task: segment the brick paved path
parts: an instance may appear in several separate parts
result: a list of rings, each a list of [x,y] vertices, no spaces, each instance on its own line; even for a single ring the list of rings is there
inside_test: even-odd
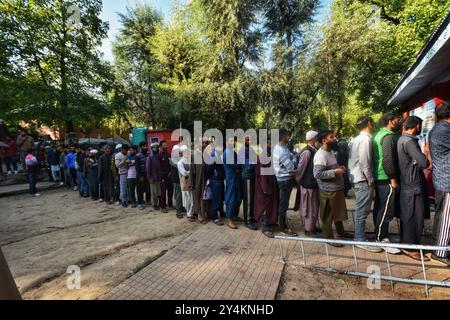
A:
[[[253,232],[242,226],[236,231],[210,223],[203,227],[172,250],[112,290],[102,299],[161,299],[214,300],[241,299],[270,300],[275,299],[283,268],[280,249],[280,243],[287,264],[305,265],[300,242],[292,241],[268,239],[260,232]],[[377,265],[383,275],[389,275],[385,253],[372,253],[355,248],[358,264],[356,268],[352,247],[336,248],[328,245],[329,259],[327,257],[324,244],[304,242],[306,265],[310,267],[332,268],[341,271],[352,271],[367,272],[368,266]],[[423,279],[422,264],[402,255],[395,256],[389,255],[392,276]],[[438,281],[449,281],[450,269],[426,262],[427,279]],[[298,216],[290,212],[291,226],[303,236],[303,226]],[[436,287],[431,290],[437,292],[450,289]],[[346,226],[346,230],[352,230],[351,223]],[[411,285],[396,283],[395,287]],[[391,229],[396,229],[393,223]]]
[[[232,230],[225,226],[219,227],[211,223],[199,230],[185,240],[177,247],[131,277],[107,294],[103,299],[136,299],[157,300],[162,299],[175,300],[179,299],[196,300],[244,300],[248,299],[261,300],[273,300],[276,295],[283,268],[277,240],[268,239],[260,232],[253,232],[242,226],[238,231]]]

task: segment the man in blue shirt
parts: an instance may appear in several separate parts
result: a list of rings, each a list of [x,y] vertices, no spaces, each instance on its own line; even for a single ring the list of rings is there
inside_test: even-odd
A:
[[[241,197],[241,166],[237,160],[237,155],[234,149],[235,147],[235,141],[233,136],[227,139],[226,149],[222,156],[222,160],[224,164],[226,187],[225,193],[226,215],[228,219],[227,226],[232,229],[238,229],[234,221],[238,215],[242,198]]]
[[[69,172],[71,179],[72,186],[74,191],[78,191],[77,184],[77,180],[76,161],[76,151],[75,146],[71,146],[69,154],[66,157],[66,165],[67,169]]]

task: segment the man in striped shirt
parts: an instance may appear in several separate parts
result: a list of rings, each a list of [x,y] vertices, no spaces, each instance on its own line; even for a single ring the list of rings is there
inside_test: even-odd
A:
[[[274,170],[277,180],[279,192],[279,225],[284,234],[290,236],[298,236],[288,227],[287,216],[287,211],[289,204],[290,198],[294,183],[294,176],[297,164],[295,157],[289,150],[287,146],[290,139],[290,132],[285,129],[280,129],[279,134],[279,142],[275,147],[272,153]]]
[[[438,231],[438,235],[436,241],[436,246],[448,246],[450,238],[450,176],[448,173],[450,170],[450,103],[443,102],[436,107],[436,115],[440,122],[436,124],[429,134],[430,151],[433,164],[433,181],[435,189],[442,194],[442,203],[440,212],[437,212],[439,224]],[[432,260],[443,265],[449,266],[449,262],[448,258],[449,252],[444,250],[434,252],[431,256]]]

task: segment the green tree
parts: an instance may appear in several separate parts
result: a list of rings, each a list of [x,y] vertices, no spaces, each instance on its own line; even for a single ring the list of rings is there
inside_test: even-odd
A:
[[[154,127],[158,126],[157,109],[157,100],[158,94],[156,84],[161,80],[160,67],[158,61],[148,45],[149,41],[156,33],[157,28],[162,22],[162,16],[149,5],[143,4],[137,4],[135,7],[127,9],[127,13],[119,15],[122,28],[113,45],[113,50],[115,61],[116,80],[119,84],[115,93],[122,96],[118,100],[123,102],[116,107],[123,108],[120,112],[126,122],[131,121],[124,115],[129,114],[134,121],[147,123]]]
[[[20,91],[8,94],[18,97],[11,112],[19,118],[39,120],[48,124],[65,124],[68,131],[72,131],[75,124],[100,119],[107,111],[107,104],[102,93],[107,89],[107,81],[110,77],[108,65],[102,62],[100,54],[97,49],[107,34],[108,25],[99,18],[102,6],[101,0],[81,0],[77,1],[49,0],[32,1],[18,0],[5,0],[0,3],[0,10],[3,14],[2,19],[2,31],[7,39],[13,40],[14,54],[9,61],[15,71],[14,77],[23,85],[16,88]],[[74,17],[78,18],[79,10],[79,21],[73,21]]]

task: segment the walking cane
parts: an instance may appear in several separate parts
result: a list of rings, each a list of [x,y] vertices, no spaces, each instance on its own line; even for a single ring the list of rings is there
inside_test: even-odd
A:
[[[22,300],[22,299],[12,275],[3,254],[2,250],[0,248],[0,300]]]

